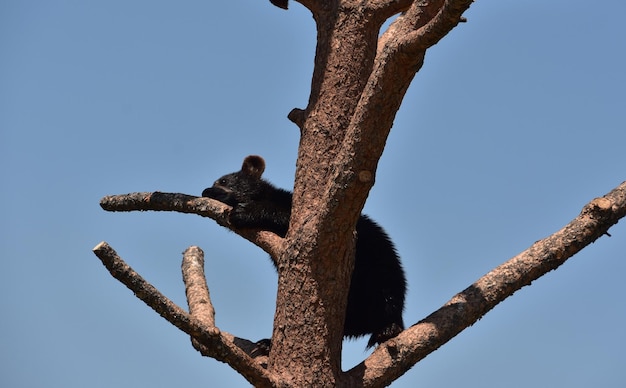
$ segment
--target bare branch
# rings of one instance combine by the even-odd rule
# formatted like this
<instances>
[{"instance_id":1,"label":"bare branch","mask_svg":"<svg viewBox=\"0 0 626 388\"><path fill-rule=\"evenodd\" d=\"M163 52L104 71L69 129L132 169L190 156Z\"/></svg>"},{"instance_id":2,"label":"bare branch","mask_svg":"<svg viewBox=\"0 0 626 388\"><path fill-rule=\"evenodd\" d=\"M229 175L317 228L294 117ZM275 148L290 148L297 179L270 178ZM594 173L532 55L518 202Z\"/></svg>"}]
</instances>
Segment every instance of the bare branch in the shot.
<instances>
[{"instance_id":1,"label":"bare branch","mask_svg":"<svg viewBox=\"0 0 626 388\"><path fill-rule=\"evenodd\" d=\"M528 249L491 271L469 287L455 296L438 310L391 340L376 349L370 357L347 373L352 376L363 378L365 386L385 386L410 369L416 363L451 339L463 330L473 324L495 306L518 290L564 263L569 258L603 235L626 214L626 182L623 183L603 197L594 199L584 207L580 215L562 229L550 236L535 243Z\"/></svg>"},{"instance_id":2,"label":"bare branch","mask_svg":"<svg viewBox=\"0 0 626 388\"><path fill-rule=\"evenodd\" d=\"M118 256L114 249L105 242L100 242L93 250L96 255L100 259L112 276L128 287L140 299L160 315L177 326L182 330L196 335L200 332L205 332L213 337L218 334L216 330L205 329L198 326L195 327L190 321L186 312L162 294L153 286L145 280Z\"/></svg>"},{"instance_id":3,"label":"bare branch","mask_svg":"<svg viewBox=\"0 0 626 388\"><path fill-rule=\"evenodd\" d=\"M185 250L183 254L182 269L183 280L185 284L187 299L191 316L197 319L208 327L211 328L215 327L215 311L211 301L208 287L206 281L204 270L204 253L200 247L192 246Z\"/></svg>"},{"instance_id":4,"label":"bare branch","mask_svg":"<svg viewBox=\"0 0 626 388\"><path fill-rule=\"evenodd\" d=\"M186 249L183 254L182 269L183 280L186 290L186 294L190 315L194 318L201 322L209 328L215 328L215 311L210 298L210 295L204 272L204 253L198 246L193 246ZM193 337L191 337L192 345L203 354L208 353L208 349L203 348L201 344Z\"/></svg>"},{"instance_id":5,"label":"bare branch","mask_svg":"<svg viewBox=\"0 0 626 388\"><path fill-rule=\"evenodd\" d=\"M395 20L383 34L379 40L379 56L383 49L397 51L400 47L404 53L411 52L416 55L434 45L446 35L459 23L465 21L461 16L472 4L473 0L436 0L432 1L415 1L406 13Z\"/></svg>"},{"instance_id":6,"label":"bare branch","mask_svg":"<svg viewBox=\"0 0 626 388\"><path fill-rule=\"evenodd\" d=\"M215 328L215 311L212 304L204 270L204 253L200 247L193 246L186 249L183 254L182 268L183 280L185 284L188 304L191 317L197 320L209 328ZM228 341L233 343L251 357L253 352L258 348L257 344L248 340L236 337L223 331L222 334ZM191 335L191 342L195 349L199 351L202 355L212 357L213 351L201 343ZM267 357L261 357L257 356L254 361L265 366L267 362Z\"/></svg>"},{"instance_id":7,"label":"bare branch","mask_svg":"<svg viewBox=\"0 0 626 388\"><path fill-rule=\"evenodd\" d=\"M420 50L424 50L434 45L451 31L457 24L466 20L462 18L462 14L470 7L474 0L447 0L437 13L428 23L421 27L414 33L406 36L408 42L414 42L414 49Z\"/></svg>"},{"instance_id":8,"label":"bare branch","mask_svg":"<svg viewBox=\"0 0 626 388\"><path fill-rule=\"evenodd\" d=\"M254 385L263 386L273 386L272 382L265 369L260 366L237 346L232 335L222 333L214 326L210 326L190 315L162 294L153 286L144 279L119 257L113 248L105 242L101 242L92 250L110 272L112 276L125 285L141 300L169 322L184 332L188 334L200 344L203 350L207 351L207 355L223 362L227 363Z\"/></svg>"},{"instance_id":9,"label":"bare branch","mask_svg":"<svg viewBox=\"0 0 626 388\"><path fill-rule=\"evenodd\" d=\"M331 197L339 197L336 191L344 191L344 195L356 199L354 203L364 203L370 188L374 185L376 168L397 112L401 104L407 89L416 73L422 66L426 49L425 42L435 43L449 32L459 22L461 15L471 4L472 0L436 0L432 1L415 1L407 12L394 22L378 41L376 54L373 66L354 111L341 146L341 151L332 160L332 179L328 181L325 191Z\"/></svg>"},{"instance_id":10,"label":"bare branch","mask_svg":"<svg viewBox=\"0 0 626 388\"><path fill-rule=\"evenodd\" d=\"M283 249L283 238L271 232L251 229L237 229L230 225L228 217L231 207L218 201L209 198L199 197L178 193L148 192L139 192L126 194L105 196L101 199L100 206L106 211L172 211L195 214L213 219L220 225L233 231L261 248L273 257L278 257Z\"/></svg>"},{"instance_id":11,"label":"bare branch","mask_svg":"<svg viewBox=\"0 0 626 388\"><path fill-rule=\"evenodd\" d=\"M301 136L290 225L286 240L270 232L258 230L238 230L228 223L231 207L211 199L171 193L138 193L104 197L101 202L102 209L113 211L152 210L191 213L211 218L262 248L275 258L279 272L278 293L273 335L274 345L268 361L269 374L259 363L248 356L255 344L222 332L215 326L213 309L203 269L203 252L197 247L188 248L183 258L183 273L191 315L185 312L162 295L124 263L106 243L99 244L94 251L113 275L162 316L191 336L193 344L202 354L226 362L256 386L311 386L315 380L319 385L381 386L389 384L417 362L471 325L508 296L553 269L604 234L626 213L626 182L605 196L591 201L576 219L559 231L491 271L426 318L380 346L364 362L344 374L340 368L343 314L353 263L354 226L375 178L376 168L398 108L413 77L422 65L425 51L440 40L461 21L473 0L296 0L312 11L317 27L318 38L310 99L306 109L294 109L288 116L301 129ZM403 11L380 38L379 29L385 19ZM277 3L286 8L286 0Z\"/></svg>"},{"instance_id":12,"label":"bare branch","mask_svg":"<svg viewBox=\"0 0 626 388\"><path fill-rule=\"evenodd\" d=\"M106 196L101 199L100 205L104 210L111 211L144 211L148 210L159 211L173 211L196 214L206 217L212 218L222 225L228 227L228 212L231 208L229 206L215 200L178 193L148 192L137 192L127 194Z\"/></svg>"},{"instance_id":13,"label":"bare branch","mask_svg":"<svg viewBox=\"0 0 626 388\"><path fill-rule=\"evenodd\" d=\"M435 0L431 1L414 1L406 13L398 18L378 40L374 61L366 83L360 93L358 102L351 117L339 152L332 159L332 178L327 181L324 191L331 198L343 196L354 198L356 204L364 203L370 188L373 184L378 161L383 151L389 132L407 89L416 73L422 66L426 49L437 42L459 23L462 13L471 5L472 0ZM389 3L373 1L367 4L373 7L406 7L407 3L401 2ZM359 177L357 185L353 184L355 175ZM348 190L340 195L335 192Z\"/></svg>"},{"instance_id":14,"label":"bare branch","mask_svg":"<svg viewBox=\"0 0 626 388\"><path fill-rule=\"evenodd\" d=\"M291 214L285 254L279 256L278 265L279 272L278 293L273 338L275 342L270 355L269 368L283 374L295 369L305 369L316 359L325 378L319 384L334 385L338 381L342 339L340 327L346 310L342 304L346 299L354 256L350 249L354 237L353 230L375 178L376 168L388 134L405 92L423 60L424 55L398 37L388 48L386 61L379 61L379 29L390 10L375 16L371 7L381 7L381 2L341 0L319 3L320 9L313 9L318 34L311 92L308 105L304 112L296 111L290 117L301 129ZM400 35L409 33L428 23L437 13L444 0L414 2L415 18L406 17L410 29L398 31ZM304 328L298 332L302 337L296 341L284 340L291 332L283 328ZM300 311L307 311L307 325L302 325L298 320ZM302 345L314 335L321 340ZM303 386L308 380L300 375L297 382ZM289 260L298 257L298 269Z\"/></svg>"}]
</instances>

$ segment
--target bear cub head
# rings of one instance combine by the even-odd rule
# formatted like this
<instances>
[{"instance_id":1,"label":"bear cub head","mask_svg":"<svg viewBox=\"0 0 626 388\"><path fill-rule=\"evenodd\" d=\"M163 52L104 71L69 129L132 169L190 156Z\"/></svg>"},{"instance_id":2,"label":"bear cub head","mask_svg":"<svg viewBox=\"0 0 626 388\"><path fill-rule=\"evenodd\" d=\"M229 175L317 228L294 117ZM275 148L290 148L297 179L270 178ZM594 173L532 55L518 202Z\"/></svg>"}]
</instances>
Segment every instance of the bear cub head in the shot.
<instances>
[{"instance_id":1,"label":"bear cub head","mask_svg":"<svg viewBox=\"0 0 626 388\"><path fill-rule=\"evenodd\" d=\"M265 162L263 158L257 155L250 155L244 159L241 170L237 172L225 175L214 182L213 186L203 190L202 197L209 197L234 207L240 204L248 202L255 199L263 191L264 182L260 179L265 169Z\"/></svg>"}]
</instances>

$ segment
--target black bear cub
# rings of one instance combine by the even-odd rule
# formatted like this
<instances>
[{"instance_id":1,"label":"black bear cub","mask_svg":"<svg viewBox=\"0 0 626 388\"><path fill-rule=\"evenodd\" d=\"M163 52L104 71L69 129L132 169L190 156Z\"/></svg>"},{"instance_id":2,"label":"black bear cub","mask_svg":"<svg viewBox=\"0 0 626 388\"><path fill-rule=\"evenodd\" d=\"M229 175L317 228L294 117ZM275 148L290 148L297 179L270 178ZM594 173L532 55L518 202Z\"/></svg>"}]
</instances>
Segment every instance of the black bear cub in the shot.
<instances>
[{"instance_id":1,"label":"black bear cub","mask_svg":"<svg viewBox=\"0 0 626 388\"><path fill-rule=\"evenodd\" d=\"M361 215L356 226L357 236L354 268L349 291L344 329L344 336L351 338L371 334L367 347L381 343L399 334L404 328L402 316L406 287L406 282L403 270L394 247L384 230L367 216ZM216 181L213 186L204 190L202 196L217 200L233 207L230 216L230 223L237 228L256 228L271 231L284 237L288 229L291 209L292 193L276 187L260 178L266 166L262 157L253 155L245 158L240 171L223 176Z\"/></svg>"}]
</instances>

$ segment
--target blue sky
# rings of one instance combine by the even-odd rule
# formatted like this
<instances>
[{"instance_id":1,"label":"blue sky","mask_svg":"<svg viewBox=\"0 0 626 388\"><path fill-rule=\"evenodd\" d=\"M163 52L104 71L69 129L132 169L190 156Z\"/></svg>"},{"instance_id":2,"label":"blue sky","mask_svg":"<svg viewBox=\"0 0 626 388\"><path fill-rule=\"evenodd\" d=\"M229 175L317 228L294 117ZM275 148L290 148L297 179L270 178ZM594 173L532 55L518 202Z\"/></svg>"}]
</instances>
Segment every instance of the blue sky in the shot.
<instances>
[{"instance_id":1,"label":"blue sky","mask_svg":"<svg viewBox=\"0 0 626 388\"><path fill-rule=\"evenodd\" d=\"M254 340L270 336L277 278L265 253L207 219L178 213L106 213L98 207L102 195L154 190L198 194L216 178L239 168L246 154L260 154L267 160L266 178L281 187L292 188L299 131L285 116L293 108L307 106L316 34L310 13L294 1L287 13L263 1L26 1L0 0L0 165L4 189L0 192L2 270L0 274L0 387L246 386L245 380L223 364L200 356L191 346L188 338L144 305L107 272L90 250L105 239L131 266L182 307L186 305L179 267L184 248L199 244L206 253L206 271L220 329ZM480 0L464 15L469 19L430 50L399 111L365 210L389 232L401 255L409 283L405 321L410 324L420 320L492 268L565 225L590 200L607 192L626 179L626 42L622 21L626 8L624 1L508 1ZM403 376L394 386L464 387L622 387L626 378L626 305L622 297L626 259L626 229L624 221L569 262L520 291ZM365 340L344 343L344 367L351 367L365 357Z\"/></svg>"}]
</instances>

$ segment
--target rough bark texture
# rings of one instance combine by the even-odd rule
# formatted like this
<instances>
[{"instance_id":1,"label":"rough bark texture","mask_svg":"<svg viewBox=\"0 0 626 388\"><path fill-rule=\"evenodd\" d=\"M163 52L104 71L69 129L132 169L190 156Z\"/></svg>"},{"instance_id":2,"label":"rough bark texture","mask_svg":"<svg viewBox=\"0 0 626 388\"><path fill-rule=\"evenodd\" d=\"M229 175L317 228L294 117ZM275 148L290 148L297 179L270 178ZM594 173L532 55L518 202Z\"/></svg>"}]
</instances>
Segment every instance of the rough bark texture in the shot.
<instances>
[{"instance_id":1,"label":"rough bark texture","mask_svg":"<svg viewBox=\"0 0 626 388\"><path fill-rule=\"evenodd\" d=\"M376 387L386 386L407 371L416 363L473 324L492 308L518 290L550 271L555 269L583 248L609 232L609 228L626 215L626 182L623 183L604 196L593 200L584 207L580 215L556 233L535 243L528 249L493 270L454 297L438 310L406 330L397 337L381 345L365 361L346 372L339 372L337 386ZM204 355L226 362L256 386L300 386L268 368L266 358L250 359L255 344L221 331L211 323L211 307L201 305L210 303L208 288L204 282L199 248L192 247L184 252L183 270L191 314L185 312L166 298L125 264L105 242L93 249L114 277L122 282L142 300L167 320L191 336L197 349ZM134 193L130 194L104 197L100 206L109 211L153 210L192 213L218 220L224 219L229 212L229 206L217 206L218 202L211 199L166 193ZM262 236L274 235L268 232L235 230L260 246L267 240ZM294 341L294 337L285 337L284 341ZM189 296L190 291L197 293L196 297ZM308 367L315 369L318 364L314 363ZM293 336L299 337L295 329ZM180 198L188 198L184 203Z\"/></svg>"},{"instance_id":2,"label":"rough bark texture","mask_svg":"<svg viewBox=\"0 0 626 388\"><path fill-rule=\"evenodd\" d=\"M212 305L202 269L203 255L199 248L188 248L183 259L183 275L187 290L190 315L176 306L143 280L103 242L93 250L113 275L166 319L191 336L194 346L203 354L228 363L254 385L282 387L327 386L379 387L389 384L420 360L477 320L506 297L551 270L602 235L626 213L626 182L605 196L592 201L572 223L494 270L454 297L440 309L394 338L379 346L372 355L350 371L341 372L341 346L348 287L354 262L354 227L376 176L377 165L395 117L409 84L422 65L426 49L435 44L460 22L462 13L470 6L472 0L440 0L426 1L392 0L300 0L313 14L317 27L317 46L310 98L306 109L293 109L288 116L301 130L290 228L284 239L270 232L258 230L238 230L228 223L230 207L211 199L168 193L137 193L102 198L101 206L108 211L155 210L200 214L213 219L261 247L277 259L279 276L277 301L271 351L267 360L250 358L252 343L222 332L214 326ZM389 18L402 12L380 37L380 26Z\"/></svg>"},{"instance_id":3,"label":"rough bark texture","mask_svg":"<svg viewBox=\"0 0 626 388\"><path fill-rule=\"evenodd\" d=\"M248 341L237 338L230 334L222 332L213 325L210 318L202 312L197 312L197 304L192 308L199 317L192 316L163 295L153 286L146 281L118 256L114 249L105 242L100 242L93 250L96 255L103 263L112 276L129 288L136 296L163 317L184 332L190 335L197 343L196 347L205 355L226 363L243 375L246 379L256 386L263 387L275 386L264 368L256 363L249 355L255 345ZM188 253L196 248L192 247L186 251L183 266L188 266L190 259ZM205 297L207 302L211 305L207 287ZM187 273L186 280L193 279L195 275ZM202 286L192 285L197 291Z\"/></svg>"},{"instance_id":4,"label":"rough bark texture","mask_svg":"<svg viewBox=\"0 0 626 388\"><path fill-rule=\"evenodd\" d=\"M394 2L390 1L307 1L304 5L311 10L317 25L317 47L311 94L308 105L295 122L300 125L301 136L296 173L291 221L284 254L280 257L277 308L273 335L274 343L268 367L284 379L300 386L320 384L327 386L342 384L340 366L342 331L348 287L353 264L354 227L375 179L376 167L397 111L410 83L423 61L425 50L440 39L461 20L461 13L470 6L471 1ZM403 9L407 12L398 17L391 29L379 42L379 28L387 18ZM310 368L311 362L316 362L320 368ZM296 335L300 341L286 340Z\"/></svg>"}]
</instances>

